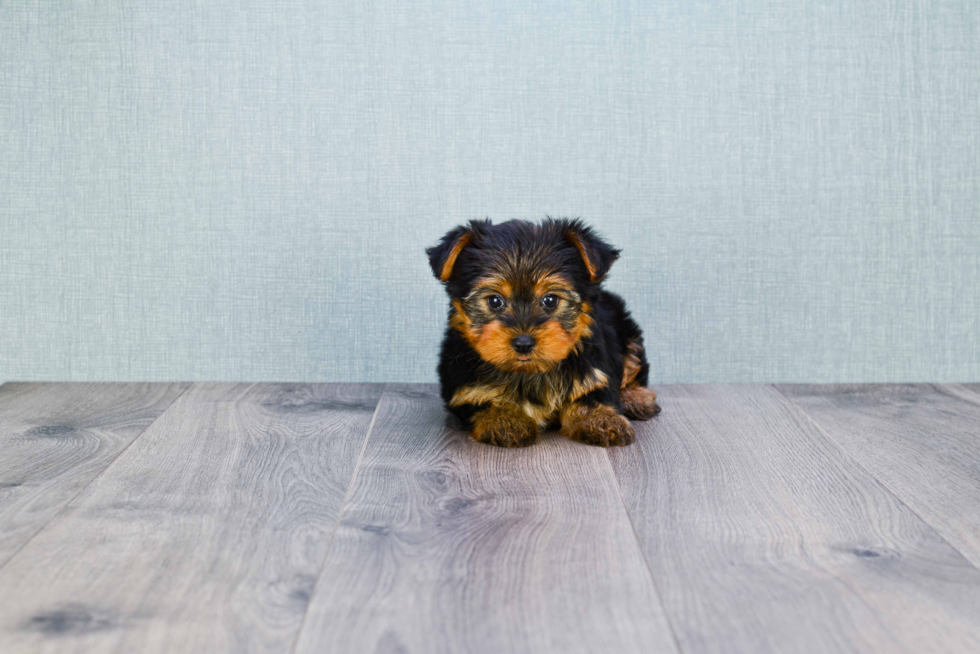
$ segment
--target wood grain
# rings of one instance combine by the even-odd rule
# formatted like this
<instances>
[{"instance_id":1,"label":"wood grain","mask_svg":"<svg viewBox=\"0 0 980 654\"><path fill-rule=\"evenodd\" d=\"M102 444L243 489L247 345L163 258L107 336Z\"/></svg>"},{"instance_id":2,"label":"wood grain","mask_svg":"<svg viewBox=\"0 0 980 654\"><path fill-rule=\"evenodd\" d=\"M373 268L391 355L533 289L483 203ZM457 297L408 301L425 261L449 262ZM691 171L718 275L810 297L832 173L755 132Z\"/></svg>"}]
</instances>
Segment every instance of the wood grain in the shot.
<instances>
[{"instance_id":1,"label":"wood grain","mask_svg":"<svg viewBox=\"0 0 980 654\"><path fill-rule=\"evenodd\" d=\"M807 413L827 434L977 566L980 567L980 394L967 385L920 385L800 386L778 386L780 390Z\"/></svg>"},{"instance_id":2,"label":"wood grain","mask_svg":"<svg viewBox=\"0 0 980 654\"><path fill-rule=\"evenodd\" d=\"M942 384L940 387L946 391L973 404L980 405L980 383L976 384Z\"/></svg>"},{"instance_id":3,"label":"wood grain","mask_svg":"<svg viewBox=\"0 0 980 654\"><path fill-rule=\"evenodd\" d=\"M100 473L184 391L189 384L38 384L8 383L0 387L0 568Z\"/></svg>"},{"instance_id":4,"label":"wood grain","mask_svg":"<svg viewBox=\"0 0 980 654\"><path fill-rule=\"evenodd\" d=\"M297 652L409 652L422 654L444 652L676 652L603 450L571 442L550 433L529 449L511 450L474 443L464 433L446 426L444 412L434 387L388 386L298 641Z\"/></svg>"},{"instance_id":5,"label":"wood grain","mask_svg":"<svg viewBox=\"0 0 980 654\"><path fill-rule=\"evenodd\" d=\"M202 384L193 386L70 505L71 509L45 528L0 571L0 652L287 652L294 641L381 391L377 385L299 385Z\"/></svg>"},{"instance_id":6,"label":"wood grain","mask_svg":"<svg viewBox=\"0 0 980 654\"><path fill-rule=\"evenodd\" d=\"M775 389L762 386L658 387L664 412L656 419L639 427L637 445L608 452L681 649L687 654L754 652L980 652L980 572L822 433Z\"/></svg>"}]
</instances>

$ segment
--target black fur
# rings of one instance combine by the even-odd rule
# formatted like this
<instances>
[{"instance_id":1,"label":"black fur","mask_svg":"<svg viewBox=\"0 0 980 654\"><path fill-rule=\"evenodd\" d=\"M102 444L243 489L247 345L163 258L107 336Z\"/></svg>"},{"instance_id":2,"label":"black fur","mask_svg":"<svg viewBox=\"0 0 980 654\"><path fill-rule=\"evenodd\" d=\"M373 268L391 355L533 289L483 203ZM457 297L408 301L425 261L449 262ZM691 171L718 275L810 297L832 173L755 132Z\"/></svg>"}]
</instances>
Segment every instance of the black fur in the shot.
<instances>
[{"instance_id":1,"label":"black fur","mask_svg":"<svg viewBox=\"0 0 980 654\"><path fill-rule=\"evenodd\" d=\"M509 389L508 399L518 403L545 404L556 383L567 386L597 370L605 374L609 383L576 399L583 405L604 404L621 413L620 391L626 354L632 352L639 369L630 385L646 386L650 369L643 349L642 330L630 315L622 298L602 288L601 283L620 253L579 220L547 218L540 225L518 219L495 225L489 220L474 221L449 231L438 244L426 250L432 270L438 279L455 248L458 252L450 274L444 283L449 297L461 306L479 281L498 274L514 284L513 310L494 318L511 330L534 329L549 318L523 289L533 287L535 280L553 271L570 280L579 306L587 307L591 330L567 356L547 371L507 372L484 360L459 329L451 324L445 330L437 371L446 408L471 430L475 414L487 407L487 403L449 405L456 392L467 386L504 385ZM548 419L548 426L557 426L557 414ZM449 314L451 321L457 310L451 303ZM456 248L462 237L466 246Z\"/></svg>"}]
</instances>

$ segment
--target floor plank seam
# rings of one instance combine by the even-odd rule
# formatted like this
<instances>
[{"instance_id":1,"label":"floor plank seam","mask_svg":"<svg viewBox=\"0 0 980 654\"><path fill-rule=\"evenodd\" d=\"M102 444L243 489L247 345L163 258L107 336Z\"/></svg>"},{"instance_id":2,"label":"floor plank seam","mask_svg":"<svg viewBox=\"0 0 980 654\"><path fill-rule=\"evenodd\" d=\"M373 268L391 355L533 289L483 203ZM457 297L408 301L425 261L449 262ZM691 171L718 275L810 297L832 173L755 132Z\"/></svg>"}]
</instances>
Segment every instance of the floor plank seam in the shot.
<instances>
[{"instance_id":1,"label":"floor plank seam","mask_svg":"<svg viewBox=\"0 0 980 654\"><path fill-rule=\"evenodd\" d=\"M343 500L325 553L320 565L316 580L309 595L312 600L315 595L331 552L334 541L351 493L357 478L365 452L384 398L387 384L383 384L377 403L363 441L361 450L356 461L348 487ZM290 648L290 654L295 654L301 634L305 626L310 604L308 603Z\"/></svg>"},{"instance_id":2,"label":"floor plank seam","mask_svg":"<svg viewBox=\"0 0 980 654\"><path fill-rule=\"evenodd\" d=\"M653 590L659 604L676 650L678 654L685 654L685 650L681 646L680 642L653 574L652 569L635 526L632 516L629 511L618 477L610 459L607 451L603 451L603 456L612 476L618 495L634 536L634 540L647 570Z\"/></svg>"},{"instance_id":3,"label":"floor plank seam","mask_svg":"<svg viewBox=\"0 0 980 654\"><path fill-rule=\"evenodd\" d=\"M167 408L148 423L146 427L113 457L103 469L73 495L57 513L33 534L2 563L0 563L0 570L16 558L18 554L26 548L34 539L48 528L73 511L73 503L114 465L118 459L164 415L174 406L177 402L195 383L188 383L186 387L177 394Z\"/></svg>"},{"instance_id":4,"label":"floor plank seam","mask_svg":"<svg viewBox=\"0 0 980 654\"><path fill-rule=\"evenodd\" d=\"M773 388L804 416L814 427L821 434L838 449L844 456L881 487L881 489L906 508L934 533L936 537L958 554L972 567L980 572L980 567L971 558L967 556L944 536L934 525L908 504L895 492L851 454L801 406L790 397L784 393L774 384L769 385Z\"/></svg>"}]
</instances>

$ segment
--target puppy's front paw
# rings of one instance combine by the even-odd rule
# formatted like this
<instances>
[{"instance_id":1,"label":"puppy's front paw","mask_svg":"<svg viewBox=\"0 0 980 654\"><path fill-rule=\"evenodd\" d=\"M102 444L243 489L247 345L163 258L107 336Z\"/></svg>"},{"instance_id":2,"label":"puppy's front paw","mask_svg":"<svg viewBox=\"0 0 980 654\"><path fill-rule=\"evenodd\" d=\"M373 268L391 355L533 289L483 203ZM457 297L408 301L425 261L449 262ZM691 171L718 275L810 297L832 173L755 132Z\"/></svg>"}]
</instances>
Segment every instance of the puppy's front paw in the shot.
<instances>
[{"instance_id":1,"label":"puppy's front paw","mask_svg":"<svg viewBox=\"0 0 980 654\"><path fill-rule=\"evenodd\" d=\"M562 413L561 432L570 439L597 446L606 447L617 445L625 446L635 441L635 432L632 426L626 418L619 414L611 407L602 404L590 406L574 404L565 408Z\"/></svg>"},{"instance_id":2,"label":"puppy's front paw","mask_svg":"<svg viewBox=\"0 0 980 654\"><path fill-rule=\"evenodd\" d=\"M538 429L534 421L525 414L515 409L493 406L479 412L474 416L472 438L476 441L499 446L512 448L525 447L534 443L537 437Z\"/></svg>"},{"instance_id":3,"label":"puppy's front paw","mask_svg":"<svg viewBox=\"0 0 980 654\"><path fill-rule=\"evenodd\" d=\"M648 420L660 412L660 407L657 403L657 396L655 391L641 386L633 386L623 389L620 393L620 400L624 414L629 418L636 420Z\"/></svg>"}]
</instances>

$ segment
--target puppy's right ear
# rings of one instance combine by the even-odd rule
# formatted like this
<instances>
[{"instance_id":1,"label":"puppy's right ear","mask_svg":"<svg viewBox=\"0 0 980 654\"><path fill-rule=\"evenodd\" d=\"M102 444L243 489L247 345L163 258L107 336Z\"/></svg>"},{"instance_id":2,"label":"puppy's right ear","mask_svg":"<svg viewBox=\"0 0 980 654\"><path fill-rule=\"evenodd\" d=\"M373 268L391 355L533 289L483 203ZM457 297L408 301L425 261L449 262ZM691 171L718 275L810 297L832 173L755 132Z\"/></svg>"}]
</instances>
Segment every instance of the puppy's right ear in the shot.
<instances>
[{"instance_id":1,"label":"puppy's right ear","mask_svg":"<svg viewBox=\"0 0 980 654\"><path fill-rule=\"evenodd\" d=\"M426 250L433 273L440 281L445 282L450 279L456 260L460 253L470 242L473 236L471 229L463 226L458 226L449 232L441 239L440 243Z\"/></svg>"}]
</instances>

